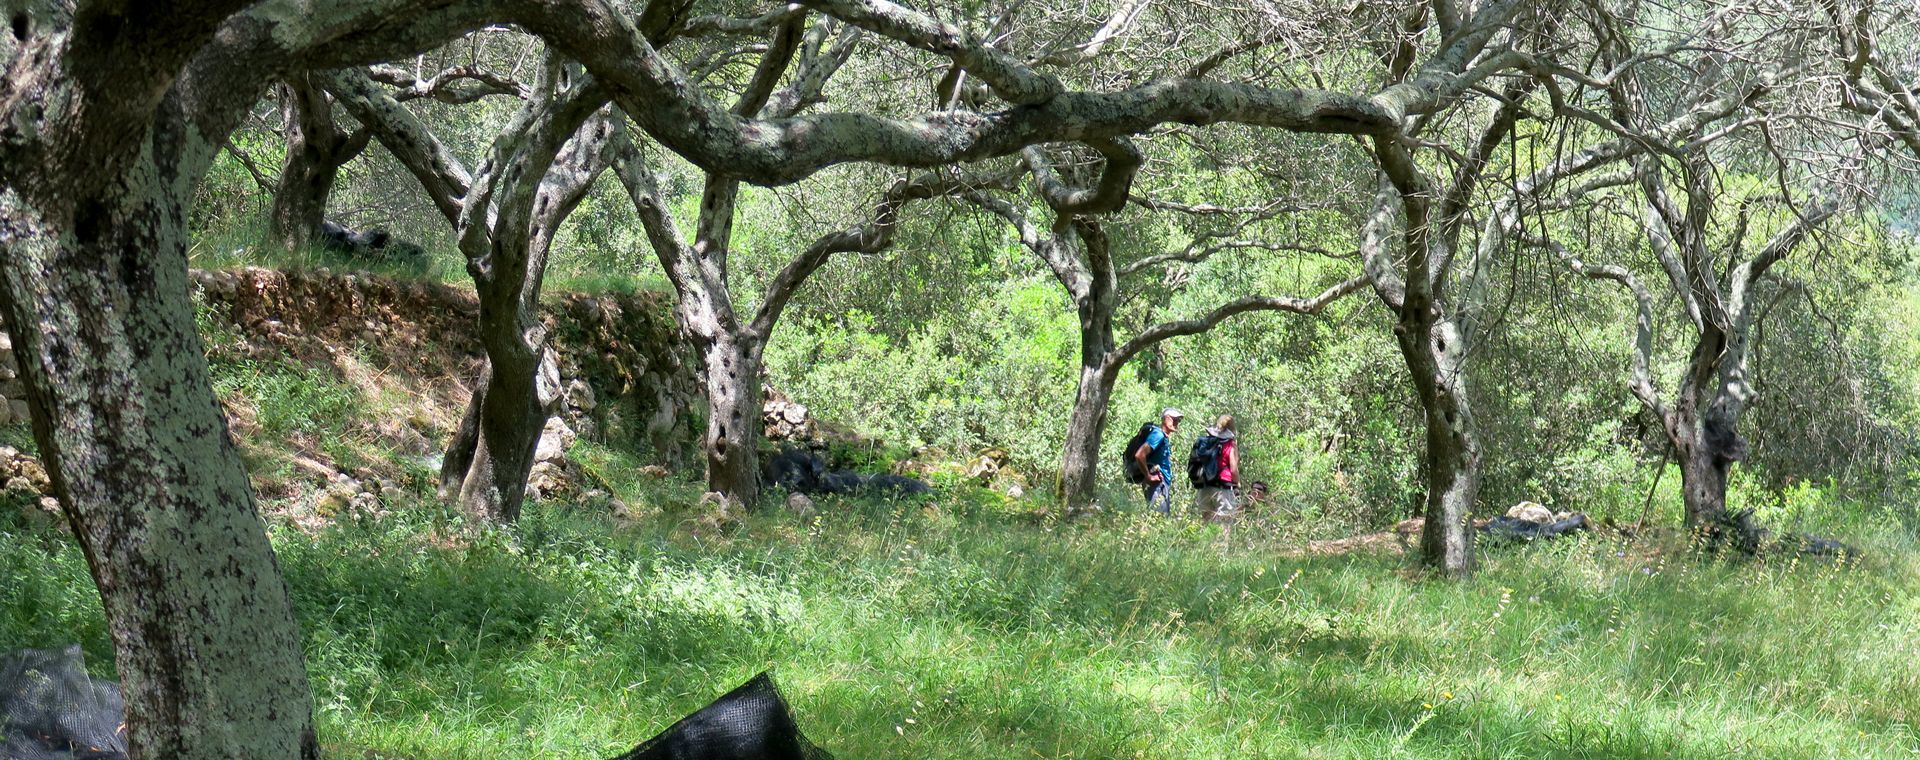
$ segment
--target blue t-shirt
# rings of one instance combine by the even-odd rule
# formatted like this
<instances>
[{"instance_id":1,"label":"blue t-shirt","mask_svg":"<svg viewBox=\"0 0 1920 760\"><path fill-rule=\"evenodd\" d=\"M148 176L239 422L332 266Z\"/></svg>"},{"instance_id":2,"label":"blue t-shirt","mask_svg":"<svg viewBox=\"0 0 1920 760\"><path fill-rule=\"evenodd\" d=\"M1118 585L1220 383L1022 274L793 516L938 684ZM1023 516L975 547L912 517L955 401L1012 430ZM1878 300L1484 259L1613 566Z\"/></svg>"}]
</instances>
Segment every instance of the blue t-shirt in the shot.
<instances>
[{"instance_id":1,"label":"blue t-shirt","mask_svg":"<svg viewBox=\"0 0 1920 760\"><path fill-rule=\"evenodd\" d=\"M1163 431L1160 426L1156 425L1152 429L1145 440L1144 444L1148 451L1146 458L1148 464L1158 468L1166 482L1171 482L1173 475L1171 460L1171 440Z\"/></svg>"}]
</instances>

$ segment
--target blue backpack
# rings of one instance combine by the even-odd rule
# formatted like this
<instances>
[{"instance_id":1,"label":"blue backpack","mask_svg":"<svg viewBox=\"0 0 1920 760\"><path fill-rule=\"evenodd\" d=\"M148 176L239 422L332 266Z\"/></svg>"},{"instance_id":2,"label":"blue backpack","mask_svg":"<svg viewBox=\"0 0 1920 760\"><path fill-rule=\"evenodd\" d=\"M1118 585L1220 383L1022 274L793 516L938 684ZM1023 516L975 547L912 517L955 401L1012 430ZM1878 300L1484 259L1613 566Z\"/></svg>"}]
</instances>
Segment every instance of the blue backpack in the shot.
<instances>
[{"instance_id":1,"label":"blue backpack","mask_svg":"<svg viewBox=\"0 0 1920 760\"><path fill-rule=\"evenodd\" d=\"M1220 474L1223 462L1225 444L1227 439L1210 435L1203 435L1196 440L1187 462L1187 470L1191 486L1195 488L1211 487L1221 485Z\"/></svg>"}]
</instances>

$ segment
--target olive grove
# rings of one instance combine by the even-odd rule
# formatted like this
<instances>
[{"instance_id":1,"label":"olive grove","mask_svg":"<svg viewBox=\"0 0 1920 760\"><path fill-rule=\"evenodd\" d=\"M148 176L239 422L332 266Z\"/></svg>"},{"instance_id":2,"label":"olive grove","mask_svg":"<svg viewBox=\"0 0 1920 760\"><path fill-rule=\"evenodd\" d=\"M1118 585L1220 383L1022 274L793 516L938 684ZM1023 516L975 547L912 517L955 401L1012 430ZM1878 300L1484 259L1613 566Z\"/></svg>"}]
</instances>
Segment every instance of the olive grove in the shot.
<instances>
[{"instance_id":1,"label":"olive grove","mask_svg":"<svg viewBox=\"0 0 1920 760\"><path fill-rule=\"evenodd\" d=\"M914 7L886 0L805 0L791 5L703 4L683 0L213 1L7 0L0 7L0 304L22 364L34 435L67 521L83 547L110 624L134 757L317 757L312 701L293 612L243 463L211 386L187 277L195 192L236 130L266 99L278 99L287 148L270 214L278 238L297 248L318 230L340 170L377 145L407 170L447 226L478 296L487 368L439 476L446 495L480 518L518 517L535 444L558 393L538 298L560 228L599 187L621 191L676 298L674 316L699 353L707 405L706 488L745 505L759 504L760 386L766 342L805 284L840 253L881 254L921 208L975 208L1011 230L1062 287L1079 320L1078 375L1059 467L1069 507L1093 501L1111 393L1123 367L1169 338L1199 334L1251 310L1315 313L1342 296L1369 288L1384 307L1421 419L1421 563L1449 577L1469 574L1483 461L1472 368L1502 307L1496 281L1529 251L1549 250L1560 267L1624 284L1636 297L1636 352L1627 386L1656 418L1682 467L1688 524L1707 524L1725 513L1728 467L1746 454L1736 426L1753 395L1747 348L1783 265L1865 200L1855 187L1890 145L1919 146L1904 17L1873 4L1643 3L1507 0L1370 3L1336 19L1313 3L1256 5L1224 12L1139 0L1108 7ZM1170 144L1211 127L1249 135L1307 135L1348 159L1326 197L1165 198L1133 194L1135 180L1175 162ZM1186 319L1145 318L1130 340L1116 339L1122 278L1247 250L1293 250L1352 266L1306 295L1243 294ZM742 187L782 187L844 179L851 164L893 173L849 183L854 210L792 252L749 306L729 257ZM1131 219L1215 215L1232 208L1245 218L1122 263L1108 234ZM450 145L408 101L519 103L486 146ZM1581 212L1636 229L1645 246L1606 266L1551 234ZM1652 332L1666 300L1677 303L1692 351L1670 399L1659 396ZM428 51L511 32L519 62L424 72L413 62ZM1286 238L1267 223L1290 201L1342 210L1342 247ZM682 162L700 182L692 220L679 219L667 171ZM1654 271L1671 286L1662 300L1640 283Z\"/></svg>"}]
</instances>

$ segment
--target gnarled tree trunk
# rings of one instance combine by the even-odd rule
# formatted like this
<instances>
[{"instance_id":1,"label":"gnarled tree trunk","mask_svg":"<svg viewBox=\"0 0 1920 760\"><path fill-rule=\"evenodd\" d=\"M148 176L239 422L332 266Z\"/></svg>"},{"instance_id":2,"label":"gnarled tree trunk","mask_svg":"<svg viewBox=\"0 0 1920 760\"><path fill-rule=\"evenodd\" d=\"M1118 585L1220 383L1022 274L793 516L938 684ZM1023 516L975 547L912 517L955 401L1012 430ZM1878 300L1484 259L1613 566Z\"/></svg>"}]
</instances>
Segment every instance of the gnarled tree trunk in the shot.
<instances>
[{"instance_id":1,"label":"gnarled tree trunk","mask_svg":"<svg viewBox=\"0 0 1920 760\"><path fill-rule=\"evenodd\" d=\"M538 310L544 272L556 231L611 162L619 124L612 115L594 116L606 102L605 92L578 67L550 53L529 98L498 135L477 176L470 175L422 122L361 72L337 72L327 77L327 86L414 175L453 227L481 302L478 329L488 360L459 426L450 439L440 470L440 493L476 517L511 523L520 513L538 441L560 393L557 367Z\"/></svg>"},{"instance_id":2,"label":"gnarled tree trunk","mask_svg":"<svg viewBox=\"0 0 1920 760\"><path fill-rule=\"evenodd\" d=\"M325 209L341 168L367 146L369 132L363 128L351 134L341 131L334 123L332 99L303 74L288 80L283 88L287 150L273 198L270 220L274 237L286 250L297 250L309 244L324 219Z\"/></svg>"},{"instance_id":3,"label":"gnarled tree trunk","mask_svg":"<svg viewBox=\"0 0 1920 760\"><path fill-rule=\"evenodd\" d=\"M90 171L83 157L40 167L38 190L31 199L9 190L0 195L0 292L29 394L36 442L98 586L114 645L134 758L317 757L309 693L294 613L243 467L213 392L188 293L184 219L190 184L166 179L179 168L164 140L154 141L116 180L89 188L67 184Z\"/></svg>"},{"instance_id":4,"label":"gnarled tree trunk","mask_svg":"<svg viewBox=\"0 0 1920 760\"><path fill-rule=\"evenodd\" d=\"M477 391L463 420L472 419L475 424L470 440L457 431L452 445L473 443L457 494L457 503L470 515L500 522L514 522L520 514L538 442L560 394L558 370L542 326L523 324L517 302L489 308L482 304L482 334L488 357L485 380Z\"/></svg>"},{"instance_id":5,"label":"gnarled tree trunk","mask_svg":"<svg viewBox=\"0 0 1920 760\"><path fill-rule=\"evenodd\" d=\"M708 421L703 440L706 457L708 490L724 494L742 505L753 506L759 498L759 472L758 449L761 438L761 351L755 338L720 331L711 337L696 340L702 360L701 372L708 404Z\"/></svg>"},{"instance_id":6,"label":"gnarled tree trunk","mask_svg":"<svg viewBox=\"0 0 1920 760\"><path fill-rule=\"evenodd\" d=\"M1402 317L1395 329L1396 338L1412 378L1425 420L1426 507L1420 542L1425 564L1449 576L1465 576L1474 566L1471 513L1479 491L1481 454L1467 397L1458 330L1449 321L1433 319L1427 309L1402 308Z\"/></svg>"}]
</instances>

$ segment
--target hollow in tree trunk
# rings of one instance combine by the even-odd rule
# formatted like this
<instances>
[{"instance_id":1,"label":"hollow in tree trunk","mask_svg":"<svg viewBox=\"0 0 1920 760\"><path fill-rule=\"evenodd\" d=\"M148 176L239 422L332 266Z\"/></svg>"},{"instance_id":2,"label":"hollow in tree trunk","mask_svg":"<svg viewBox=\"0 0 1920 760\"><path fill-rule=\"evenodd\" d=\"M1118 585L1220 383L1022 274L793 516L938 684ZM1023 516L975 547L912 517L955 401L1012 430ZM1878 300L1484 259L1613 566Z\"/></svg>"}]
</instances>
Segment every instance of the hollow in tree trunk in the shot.
<instances>
[{"instance_id":1,"label":"hollow in tree trunk","mask_svg":"<svg viewBox=\"0 0 1920 760\"><path fill-rule=\"evenodd\" d=\"M711 340L699 340L703 377L709 409L704 444L707 461L707 488L750 508L757 503L759 484L758 446L761 438L760 348L757 341L747 337L722 334Z\"/></svg>"},{"instance_id":2,"label":"hollow in tree trunk","mask_svg":"<svg viewBox=\"0 0 1920 760\"><path fill-rule=\"evenodd\" d=\"M1394 333L1415 384L1416 393L1426 419L1426 489L1425 520L1420 539L1423 564L1451 578L1470 575L1474 566L1473 528L1470 514L1478 495L1481 456L1465 385L1462 348L1457 328L1451 321L1430 316L1425 309L1405 309Z\"/></svg>"}]
</instances>

